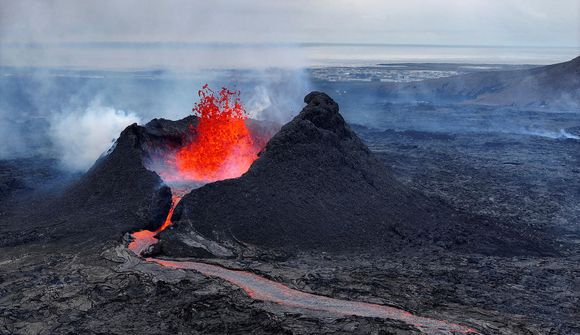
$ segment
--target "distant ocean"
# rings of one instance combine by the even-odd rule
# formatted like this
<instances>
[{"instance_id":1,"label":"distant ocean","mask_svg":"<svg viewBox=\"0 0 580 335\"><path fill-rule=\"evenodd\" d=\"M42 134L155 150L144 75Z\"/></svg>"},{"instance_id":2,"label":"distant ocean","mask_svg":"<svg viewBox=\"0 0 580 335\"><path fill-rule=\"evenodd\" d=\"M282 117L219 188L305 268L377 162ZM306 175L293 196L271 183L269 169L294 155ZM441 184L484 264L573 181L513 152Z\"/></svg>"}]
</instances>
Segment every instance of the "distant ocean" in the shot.
<instances>
[{"instance_id":1,"label":"distant ocean","mask_svg":"<svg viewBox=\"0 0 580 335\"><path fill-rule=\"evenodd\" d=\"M0 45L0 66L118 70L151 70L157 69L179 71L189 71L213 69L254 69L278 67L283 68L301 68L335 66L365 66L383 63L430 63L509 64L549 64L569 60L580 55L580 48L534 47L502 47L407 45L349 44L254 44L250 45L231 44L145 43L118 43L79 43L44 45Z\"/></svg>"},{"instance_id":2,"label":"distant ocean","mask_svg":"<svg viewBox=\"0 0 580 335\"><path fill-rule=\"evenodd\" d=\"M466 46L441 46L419 45L311 45L306 49L310 59L316 65L342 65L346 64L353 65L364 65L382 63L457 63L488 64L536 64L541 65L561 62L569 60L580 55L580 48L555 48L533 47L488 47Z\"/></svg>"}]
</instances>

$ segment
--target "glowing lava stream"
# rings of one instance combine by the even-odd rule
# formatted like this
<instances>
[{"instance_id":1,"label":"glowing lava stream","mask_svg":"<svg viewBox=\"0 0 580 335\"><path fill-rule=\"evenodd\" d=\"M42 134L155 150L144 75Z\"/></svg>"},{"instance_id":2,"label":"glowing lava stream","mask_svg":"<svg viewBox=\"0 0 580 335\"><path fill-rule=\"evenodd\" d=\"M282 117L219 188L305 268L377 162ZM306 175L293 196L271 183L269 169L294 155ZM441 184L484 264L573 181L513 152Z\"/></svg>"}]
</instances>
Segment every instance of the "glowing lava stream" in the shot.
<instances>
[{"instance_id":1,"label":"glowing lava stream","mask_svg":"<svg viewBox=\"0 0 580 335\"><path fill-rule=\"evenodd\" d=\"M157 243L158 239L154 236L158 233L164 230L171 225L171 220L175 208L183 196L189 192L195 186L189 185L182 185L179 187L171 187L172 195L172 201L170 209L166 218L161 226L154 231L146 230L142 230L131 234L133 240L129 243L128 248L138 256L142 255L149 247Z\"/></svg>"},{"instance_id":2,"label":"glowing lava stream","mask_svg":"<svg viewBox=\"0 0 580 335\"><path fill-rule=\"evenodd\" d=\"M249 272L228 269L220 266L204 263L188 261L173 261L146 257L146 261L156 263L164 267L196 271L208 277L218 277L241 288L253 299L275 303L296 308L328 312L341 315L353 315L365 317L373 317L397 320L413 325L426 334L479 334L475 329L464 326L443 321L414 315L406 311L393 307L362 302L343 300L307 293L292 289L280 283L272 281ZM134 239L127 247L138 256L158 241L154 235L171 225L171 216L176 205L187 191L174 191L172 206L164 223L160 228L153 232L146 230L132 234Z\"/></svg>"},{"instance_id":3,"label":"glowing lava stream","mask_svg":"<svg viewBox=\"0 0 580 335\"><path fill-rule=\"evenodd\" d=\"M272 281L249 272L227 269L219 266L203 263L187 261L173 261L151 258L146 258L147 261L154 262L166 267L190 270L194 270L206 276L218 277L231 283L243 289L253 299L276 303L292 307L312 310L323 311L343 315L354 315L366 317L373 317L397 320L413 325L425 333L430 334L479 334L475 329L456 324L424 317L416 316L406 311L392 307L368 303L336 299L303 292L292 289L280 283Z\"/></svg>"}]
</instances>

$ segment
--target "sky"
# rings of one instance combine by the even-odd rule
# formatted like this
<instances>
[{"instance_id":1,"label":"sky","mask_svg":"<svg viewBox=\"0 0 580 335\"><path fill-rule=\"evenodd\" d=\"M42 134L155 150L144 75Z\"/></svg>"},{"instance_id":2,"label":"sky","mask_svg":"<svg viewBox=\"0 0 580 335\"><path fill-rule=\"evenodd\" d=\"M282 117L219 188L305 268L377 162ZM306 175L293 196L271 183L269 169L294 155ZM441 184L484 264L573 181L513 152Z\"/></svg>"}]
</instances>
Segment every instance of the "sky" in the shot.
<instances>
[{"instance_id":1,"label":"sky","mask_svg":"<svg viewBox=\"0 0 580 335\"><path fill-rule=\"evenodd\" d=\"M189 0L107 0L89 1L67 0L0 0L0 43L74 43L119 42L157 43L172 42L203 43L362 43L397 44L474 45L580 47L580 0L415 0L393 1L367 0L291 0L285 1L259 0L203 1Z\"/></svg>"}]
</instances>

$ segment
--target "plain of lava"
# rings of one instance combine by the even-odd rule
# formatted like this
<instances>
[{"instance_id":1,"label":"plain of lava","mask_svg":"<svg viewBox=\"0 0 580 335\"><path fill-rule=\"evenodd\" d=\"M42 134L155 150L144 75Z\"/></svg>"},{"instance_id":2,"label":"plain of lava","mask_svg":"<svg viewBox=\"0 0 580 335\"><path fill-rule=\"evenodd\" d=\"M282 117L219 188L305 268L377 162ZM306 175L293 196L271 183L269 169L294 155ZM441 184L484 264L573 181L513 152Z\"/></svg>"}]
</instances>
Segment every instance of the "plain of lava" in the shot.
<instances>
[{"instance_id":1,"label":"plain of lava","mask_svg":"<svg viewBox=\"0 0 580 335\"><path fill-rule=\"evenodd\" d=\"M517 254L522 250L536 250L541 244L483 219L459 213L440 200L428 197L398 182L384 162L379 161L345 122L336 103L325 93L313 92L304 97L306 105L299 115L280 129L272 124L244 119L252 144L270 138L248 167L239 177L228 175L225 180L183 178L187 187L175 180L165 181L168 166L175 170L174 159L183 148L190 147L199 137L200 116L193 115L177 121L155 119L143 126L131 125L123 131L112 151L98 160L91 169L67 194L62 208L84 216L83 225L66 225L67 231L54 230L63 235L75 228L79 233L74 238L108 240L117 239L124 233L125 243L137 254L166 267L195 270L209 276L216 276L241 287L253 298L301 308L328 311L333 313L398 319L432 334L469 333L476 331L468 327L417 316L395 308L304 293L250 273L192 261L177 261L166 257L251 258L265 254L271 257L287 252L321 250L340 253L361 250L385 253L404 248L425 250L434 244L443 248L491 254Z\"/></svg>"}]
</instances>

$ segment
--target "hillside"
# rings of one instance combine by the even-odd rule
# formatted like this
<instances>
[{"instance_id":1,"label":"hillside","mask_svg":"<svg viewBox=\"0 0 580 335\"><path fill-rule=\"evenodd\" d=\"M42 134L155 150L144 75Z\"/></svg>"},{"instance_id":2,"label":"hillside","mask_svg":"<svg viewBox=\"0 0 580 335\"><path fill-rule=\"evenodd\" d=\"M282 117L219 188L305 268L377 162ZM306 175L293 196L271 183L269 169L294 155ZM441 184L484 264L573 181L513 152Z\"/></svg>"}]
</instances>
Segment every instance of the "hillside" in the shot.
<instances>
[{"instance_id":1,"label":"hillside","mask_svg":"<svg viewBox=\"0 0 580 335\"><path fill-rule=\"evenodd\" d=\"M570 109L579 108L580 104L580 56L570 61L562 63L523 70L482 72L405 84L388 84L383 87L384 93L392 97L404 100L420 100L436 102L454 102L458 101L481 104L503 106L538 107L546 107Z\"/></svg>"}]
</instances>

